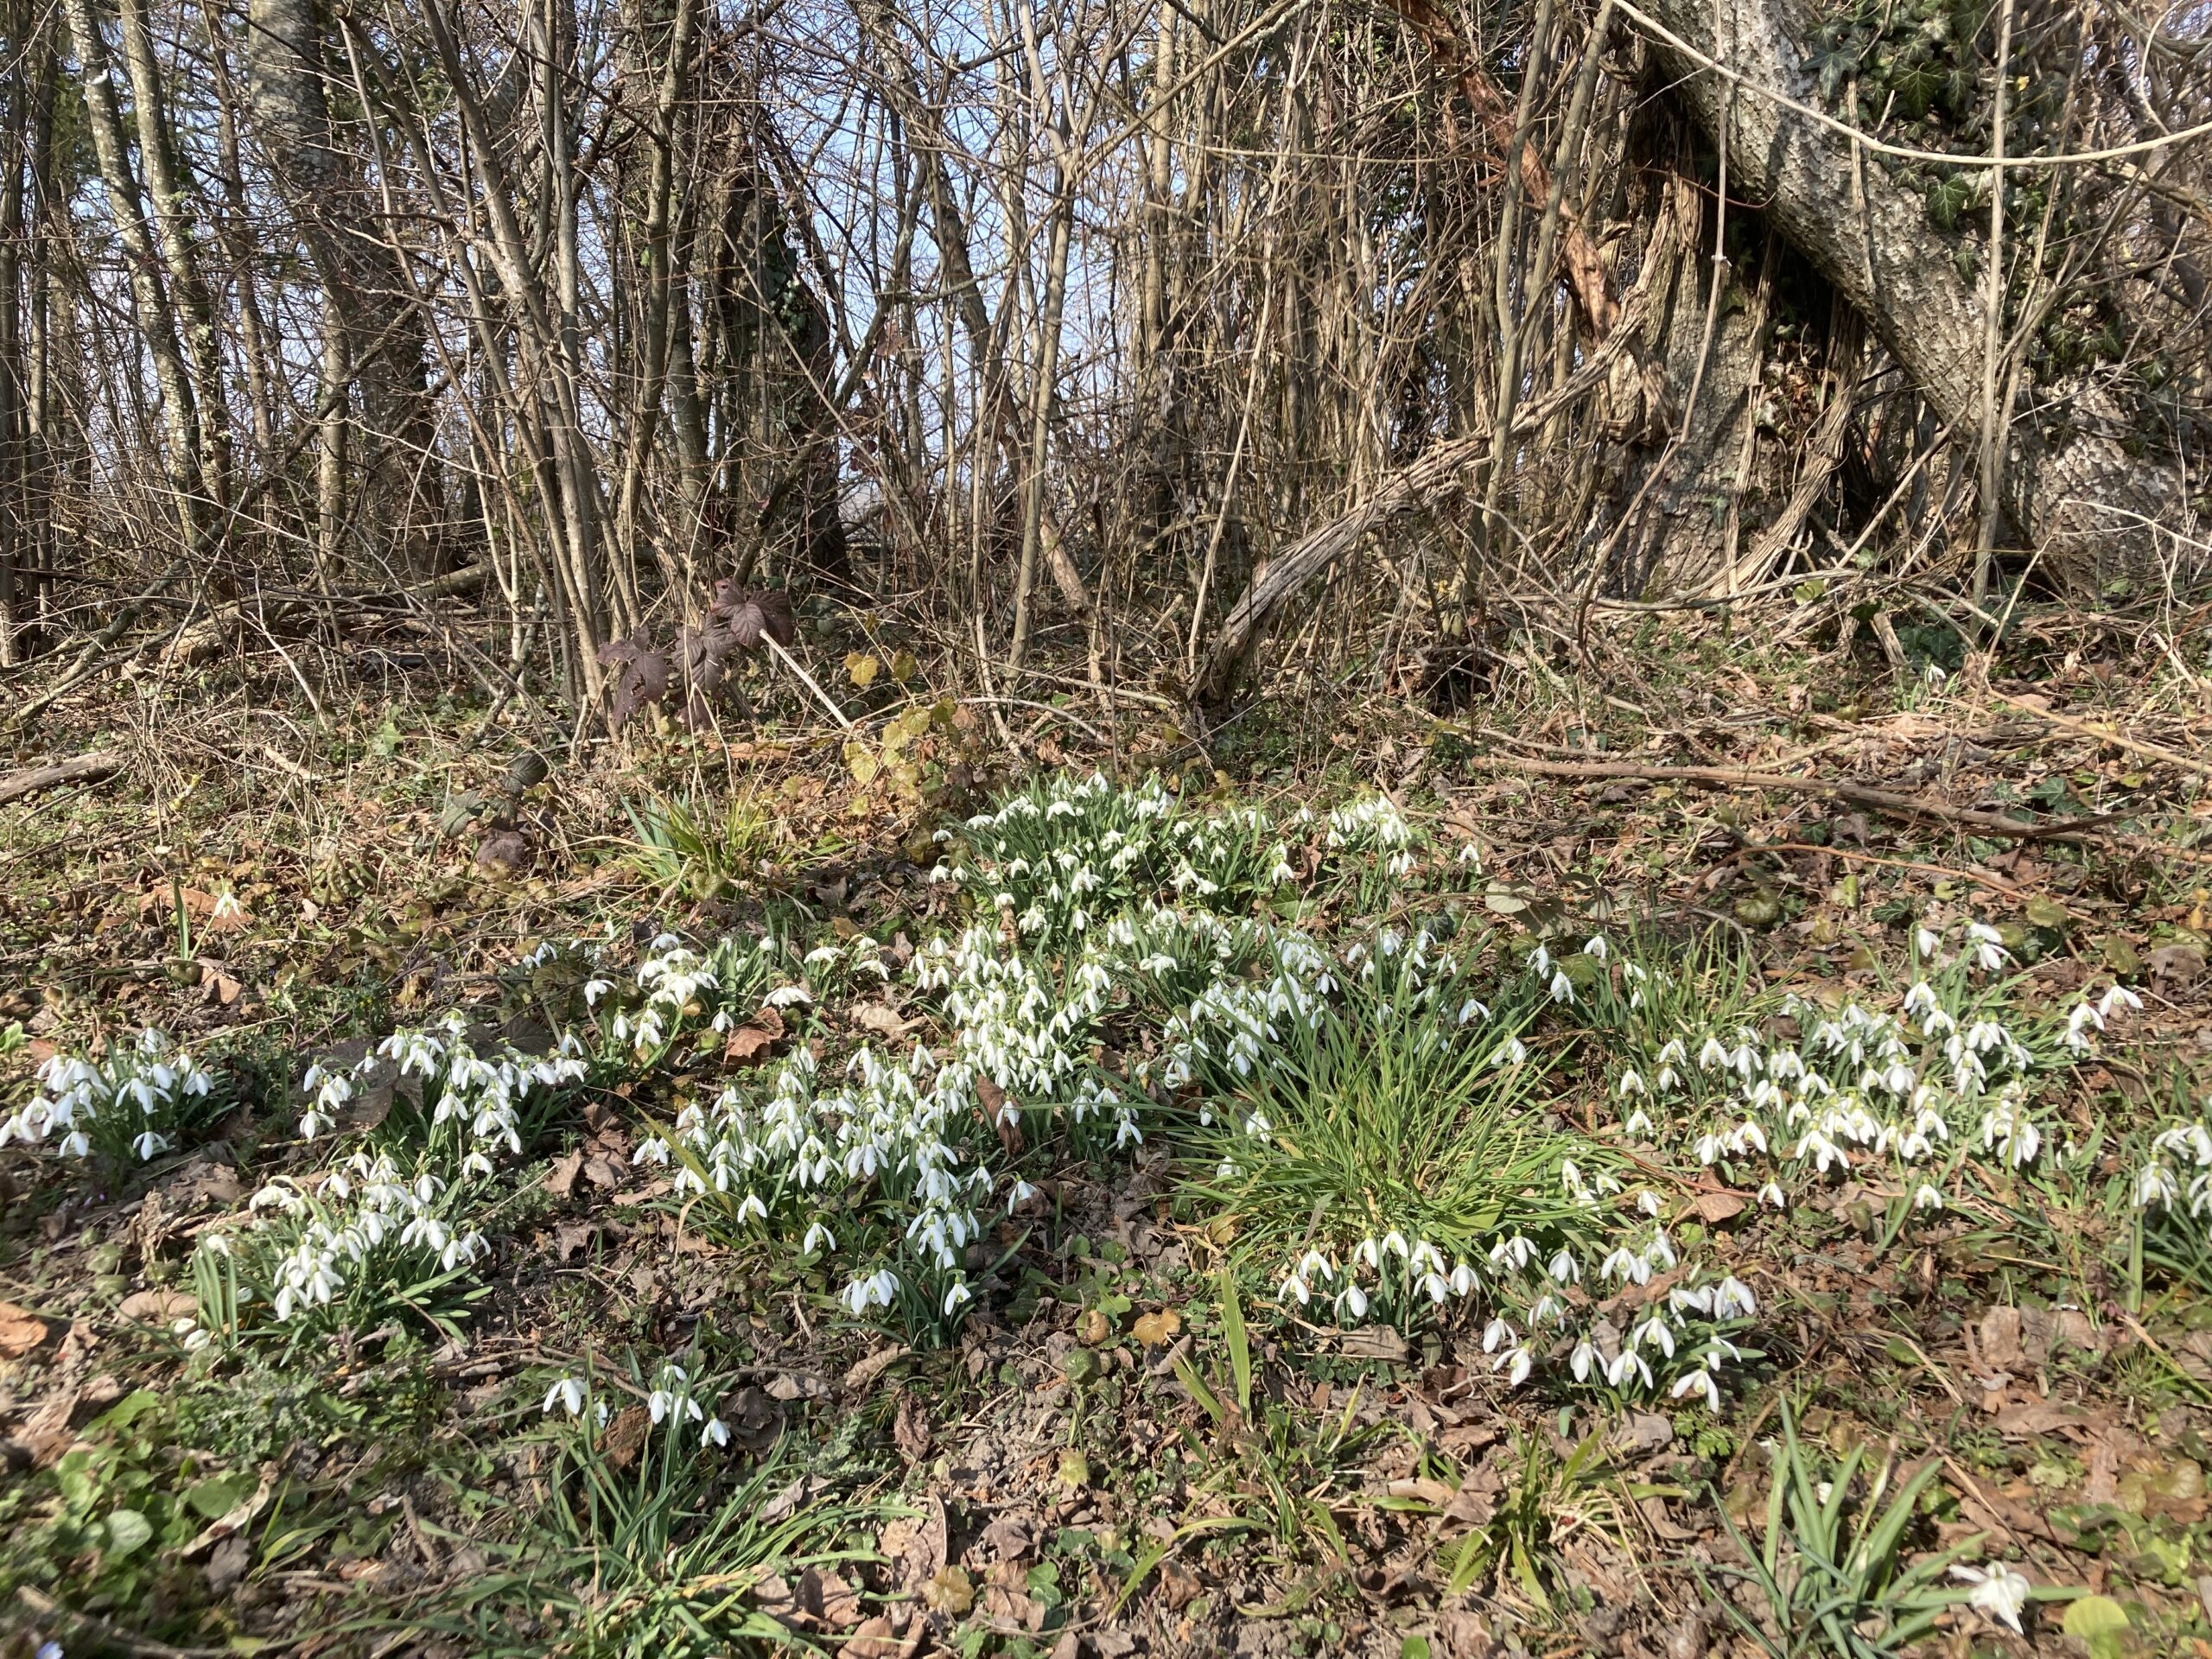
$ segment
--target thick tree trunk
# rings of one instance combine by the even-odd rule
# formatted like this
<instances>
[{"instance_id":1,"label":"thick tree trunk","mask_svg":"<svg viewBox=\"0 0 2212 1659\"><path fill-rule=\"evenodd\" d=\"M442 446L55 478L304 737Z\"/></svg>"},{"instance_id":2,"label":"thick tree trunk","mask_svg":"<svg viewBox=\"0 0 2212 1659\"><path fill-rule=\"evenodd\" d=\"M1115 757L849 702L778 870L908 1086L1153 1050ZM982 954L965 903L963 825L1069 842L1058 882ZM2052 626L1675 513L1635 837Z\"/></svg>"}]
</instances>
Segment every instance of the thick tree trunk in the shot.
<instances>
[{"instance_id":1,"label":"thick tree trunk","mask_svg":"<svg viewBox=\"0 0 2212 1659\"><path fill-rule=\"evenodd\" d=\"M1662 41L1657 50L1678 95L1716 144L1726 122L1732 173L1775 226L1861 315L1945 420L1969 433L1980 424L1985 353L1984 312L1955 262L1955 240L1930 225L1923 203L1847 137L1751 89L1770 86L1815 108L1820 93L1805 63L1815 21L1803 0L1649 0L1654 17L1694 48L1744 77L1741 87ZM2142 563L2153 554L2157 535L2147 525L2168 522L2183 492L2172 466L2128 453L2129 423L2107 387L2047 388L2022 402L2050 412L2049 432L2023 420L2008 434L2001 502L2018 538L2044 550L2048 567L2086 575L2119 560Z\"/></svg>"},{"instance_id":2,"label":"thick tree trunk","mask_svg":"<svg viewBox=\"0 0 2212 1659\"><path fill-rule=\"evenodd\" d=\"M394 537L402 569L422 575L431 557L428 543L442 516L442 481L433 448L435 433L426 387L426 331L402 280L365 231L379 219L362 185L363 162L337 148L324 88L325 40L313 0L251 0L247 40L251 104L264 147L273 160L326 296L325 323L343 330L343 350L326 351L325 364L341 363L359 384L366 441L357 458L370 483L372 501L355 519Z\"/></svg>"}]
</instances>

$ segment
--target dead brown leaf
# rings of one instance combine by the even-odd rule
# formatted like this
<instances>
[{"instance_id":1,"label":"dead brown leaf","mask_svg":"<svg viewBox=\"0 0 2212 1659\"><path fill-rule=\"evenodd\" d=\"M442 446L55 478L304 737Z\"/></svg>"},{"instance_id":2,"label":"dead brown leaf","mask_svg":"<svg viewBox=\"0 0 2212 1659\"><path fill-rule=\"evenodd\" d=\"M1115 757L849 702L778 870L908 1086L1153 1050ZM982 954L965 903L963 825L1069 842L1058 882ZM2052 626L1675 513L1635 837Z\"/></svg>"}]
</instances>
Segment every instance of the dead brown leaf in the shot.
<instances>
[{"instance_id":1,"label":"dead brown leaf","mask_svg":"<svg viewBox=\"0 0 2212 1659\"><path fill-rule=\"evenodd\" d=\"M760 1063L787 1031L779 1010L765 1006L746 1022L731 1032L725 1044L724 1060L726 1066L739 1067Z\"/></svg>"},{"instance_id":2,"label":"dead brown leaf","mask_svg":"<svg viewBox=\"0 0 2212 1659\"><path fill-rule=\"evenodd\" d=\"M902 1392L899 1396L893 1427L894 1440L900 1451L911 1460L918 1462L929 1454L931 1446L932 1436L926 1409L914 1392Z\"/></svg>"},{"instance_id":3,"label":"dead brown leaf","mask_svg":"<svg viewBox=\"0 0 2212 1659\"><path fill-rule=\"evenodd\" d=\"M841 1387L849 1395L856 1395L864 1390L893 1363L907 1355L910 1351L902 1344L893 1344L869 1353L849 1368L841 1380Z\"/></svg>"},{"instance_id":4,"label":"dead brown leaf","mask_svg":"<svg viewBox=\"0 0 2212 1659\"><path fill-rule=\"evenodd\" d=\"M975 1086L980 1117L995 1132L1008 1157L1020 1157L1026 1147L1019 1116L1020 1103L988 1077L977 1077Z\"/></svg>"},{"instance_id":5,"label":"dead brown leaf","mask_svg":"<svg viewBox=\"0 0 2212 1659\"><path fill-rule=\"evenodd\" d=\"M14 1359L26 1357L44 1344L54 1329L43 1318L11 1302L0 1302L0 1358Z\"/></svg>"},{"instance_id":6,"label":"dead brown leaf","mask_svg":"<svg viewBox=\"0 0 2212 1659\"><path fill-rule=\"evenodd\" d=\"M1705 1224L1713 1225L1732 1219L1748 1207L1748 1200L1732 1192L1700 1189L1694 1196L1688 1207Z\"/></svg>"},{"instance_id":7,"label":"dead brown leaf","mask_svg":"<svg viewBox=\"0 0 2212 1659\"><path fill-rule=\"evenodd\" d=\"M639 1461L651 1431L651 1416L645 1407L633 1405L619 1412L608 1424L601 1439L601 1452L608 1466L619 1471L628 1470Z\"/></svg>"},{"instance_id":8,"label":"dead brown leaf","mask_svg":"<svg viewBox=\"0 0 2212 1659\"><path fill-rule=\"evenodd\" d=\"M1147 1347L1154 1347L1173 1340L1180 1329L1182 1322L1179 1313L1171 1307L1140 1316L1134 1323L1133 1332L1139 1342Z\"/></svg>"},{"instance_id":9,"label":"dead brown leaf","mask_svg":"<svg viewBox=\"0 0 2212 1659\"><path fill-rule=\"evenodd\" d=\"M192 1317L197 1311L196 1298L188 1293L151 1289L137 1292L124 1298L117 1312L125 1320L150 1325L166 1325L176 1319Z\"/></svg>"},{"instance_id":10,"label":"dead brown leaf","mask_svg":"<svg viewBox=\"0 0 2212 1659\"><path fill-rule=\"evenodd\" d=\"M583 1155L580 1151L565 1154L553 1160L543 1181L545 1190L560 1198L569 1197L583 1164Z\"/></svg>"},{"instance_id":11,"label":"dead brown leaf","mask_svg":"<svg viewBox=\"0 0 2212 1659\"><path fill-rule=\"evenodd\" d=\"M1341 1333L1338 1338L1339 1351L1349 1357L1378 1360L1389 1363L1402 1363L1409 1351L1403 1337L1393 1327L1380 1325L1363 1327Z\"/></svg>"},{"instance_id":12,"label":"dead brown leaf","mask_svg":"<svg viewBox=\"0 0 2212 1659\"><path fill-rule=\"evenodd\" d=\"M850 1014L851 1022L857 1027L893 1041L899 1039L913 1029L913 1023L903 1018L888 1007L880 1004L863 1002L855 1007Z\"/></svg>"}]
</instances>

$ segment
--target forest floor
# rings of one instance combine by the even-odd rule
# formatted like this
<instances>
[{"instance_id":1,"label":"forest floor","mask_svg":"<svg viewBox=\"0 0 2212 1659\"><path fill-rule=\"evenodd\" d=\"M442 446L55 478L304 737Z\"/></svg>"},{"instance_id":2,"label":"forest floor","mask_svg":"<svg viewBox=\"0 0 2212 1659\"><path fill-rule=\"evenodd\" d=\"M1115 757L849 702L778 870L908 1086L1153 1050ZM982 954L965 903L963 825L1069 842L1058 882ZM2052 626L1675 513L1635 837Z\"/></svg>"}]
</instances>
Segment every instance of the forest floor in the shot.
<instances>
[{"instance_id":1,"label":"forest floor","mask_svg":"<svg viewBox=\"0 0 2212 1659\"><path fill-rule=\"evenodd\" d=\"M110 753L119 764L0 809L0 1620L16 1652L709 1655L785 1644L854 1655L1388 1654L2212 1653L2212 1243L2191 1203L2212 1154L2212 757L2207 686L2124 622L2025 610L1986 676L1771 645L1766 626L1704 617L1600 639L1598 672L1520 650L1464 712L1314 691L1269 699L1202 741L1163 698L939 698L894 641L803 641L861 728L849 736L798 706L738 737L662 730L510 779L516 741L425 674L311 711L281 664L133 681L57 713L16 765Z\"/></svg>"}]
</instances>

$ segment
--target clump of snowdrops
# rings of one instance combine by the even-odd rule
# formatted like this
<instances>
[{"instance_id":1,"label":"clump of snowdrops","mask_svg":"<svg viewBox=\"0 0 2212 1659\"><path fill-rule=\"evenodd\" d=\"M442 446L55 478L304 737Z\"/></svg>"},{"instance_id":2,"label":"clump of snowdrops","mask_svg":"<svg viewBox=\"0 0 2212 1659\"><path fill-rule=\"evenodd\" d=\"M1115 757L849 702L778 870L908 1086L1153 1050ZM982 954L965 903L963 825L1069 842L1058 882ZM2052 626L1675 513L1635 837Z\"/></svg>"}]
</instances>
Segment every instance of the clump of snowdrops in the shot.
<instances>
[{"instance_id":1,"label":"clump of snowdrops","mask_svg":"<svg viewBox=\"0 0 2212 1659\"><path fill-rule=\"evenodd\" d=\"M147 1162L175 1148L216 1116L228 1104L214 1077L162 1032L149 1027L132 1042L115 1045L99 1057L54 1054L41 1064L36 1075L40 1090L30 1102L0 1122L0 1147L13 1143L46 1147L57 1155L73 1159L101 1159L118 1165Z\"/></svg>"}]
</instances>

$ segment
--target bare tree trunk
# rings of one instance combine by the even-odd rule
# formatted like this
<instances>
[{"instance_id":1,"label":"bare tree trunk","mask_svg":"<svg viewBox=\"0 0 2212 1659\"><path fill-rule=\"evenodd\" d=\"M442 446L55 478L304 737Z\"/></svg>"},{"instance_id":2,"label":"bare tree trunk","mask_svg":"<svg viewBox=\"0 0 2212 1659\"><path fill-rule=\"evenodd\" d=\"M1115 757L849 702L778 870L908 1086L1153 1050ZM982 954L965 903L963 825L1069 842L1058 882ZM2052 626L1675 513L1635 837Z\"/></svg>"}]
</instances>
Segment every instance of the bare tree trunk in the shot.
<instances>
[{"instance_id":1,"label":"bare tree trunk","mask_svg":"<svg viewBox=\"0 0 2212 1659\"><path fill-rule=\"evenodd\" d=\"M1653 0L1654 16L1699 53L1726 65L1751 85L1738 91L1694 59L1661 43L1677 92L1707 133L1717 137L1725 119L1738 173L1770 220L1862 316L1946 422L1960 433L1975 429L1981 409L1986 320L1954 257L1955 241L1931 226L1923 204L1841 137L1754 90L1769 86L1810 105L1821 97L1805 47L1815 23L1803 0ZM2010 453L1999 493L2018 533L2046 550L2050 565L2094 572L2113 558L2147 563L2156 544L2150 525L2170 523L2184 492L2172 466L2129 454L2120 439L2131 426L2107 387L2066 388L2067 423L2049 440L2024 422L2006 435ZM2059 388L2043 388L2046 400L2057 401Z\"/></svg>"},{"instance_id":2,"label":"bare tree trunk","mask_svg":"<svg viewBox=\"0 0 2212 1659\"><path fill-rule=\"evenodd\" d=\"M232 461L232 438L213 299L202 268L193 222L193 180L172 131L162 80L146 16L145 0L118 0L123 50L130 81L138 152L184 346L193 368L205 475L209 495L218 507L227 501Z\"/></svg>"},{"instance_id":3,"label":"bare tree trunk","mask_svg":"<svg viewBox=\"0 0 2212 1659\"><path fill-rule=\"evenodd\" d=\"M134 305L141 334L151 356L161 394L167 440L163 460L187 553L198 555L207 544L213 497L207 487L193 379L180 345L177 318L161 276L162 267L149 226L137 178L133 171L104 36L90 0L64 0L92 140L117 234L127 257Z\"/></svg>"}]
</instances>

